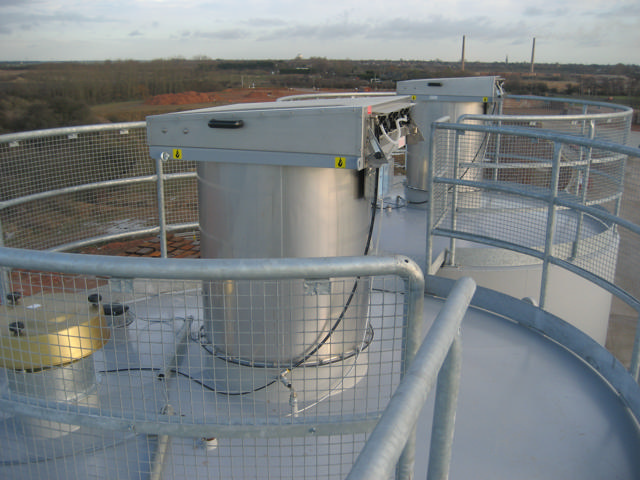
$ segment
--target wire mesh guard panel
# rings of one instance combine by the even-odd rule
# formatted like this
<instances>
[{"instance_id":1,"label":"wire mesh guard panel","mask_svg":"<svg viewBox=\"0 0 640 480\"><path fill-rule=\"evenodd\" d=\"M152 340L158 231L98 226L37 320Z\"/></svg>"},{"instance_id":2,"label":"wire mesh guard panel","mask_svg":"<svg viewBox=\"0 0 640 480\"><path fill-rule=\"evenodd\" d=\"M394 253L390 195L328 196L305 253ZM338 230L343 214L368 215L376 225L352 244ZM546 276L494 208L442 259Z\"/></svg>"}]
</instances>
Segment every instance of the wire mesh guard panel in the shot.
<instances>
[{"instance_id":1,"label":"wire mesh guard panel","mask_svg":"<svg viewBox=\"0 0 640 480\"><path fill-rule=\"evenodd\" d=\"M18 415L10 407L0 414L0 477L9 479L38 478L151 478L161 470L164 478L344 478L363 445L369 428L385 407L400 378L403 346L404 282L396 277L344 278L316 281L294 280L225 282L122 280L38 272L13 271L11 277L11 290L24 294L9 305L0 306L0 399L5 405L20 406ZM314 434L317 425L329 425L328 435ZM158 435L163 425L172 427L172 437ZM145 424L149 435L135 434L136 425Z\"/></svg>"},{"instance_id":2,"label":"wire mesh guard panel","mask_svg":"<svg viewBox=\"0 0 640 480\"><path fill-rule=\"evenodd\" d=\"M106 126L104 128L85 130L79 128L77 133L37 137L0 143L0 221L4 235L4 246L37 249L47 249L91 238L129 233L158 226L158 212L155 162L149 157L144 126L117 128ZM166 218L171 225L196 222L198 217L195 178L182 178L179 174L191 173L195 176L195 164L172 160L164 165L166 189Z\"/></svg>"},{"instance_id":3,"label":"wire mesh guard panel","mask_svg":"<svg viewBox=\"0 0 640 480\"><path fill-rule=\"evenodd\" d=\"M628 228L618 227L618 232L620 236L620 249L618 261L625 264L626 268L617 268L616 273L615 283L635 298L640 300L640 283L632 273L640 271L640 236ZM624 192L620 205L619 216L635 225L640 225L640 158L629 158L625 165ZM632 318L637 318L638 313L627 307L624 312Z\"/></svg>"},{"instance_id":4,"label":"wire mesh guard panel","mask_svg":"<svg viewBox=\"0 0 640 480\"><path fill-rule=\"evenodd\" d=\"M549 250L551 256L568 262L609 282L614 282L620 237L617 228L600 213L608 212L614 214L620 209L624 189L626 197L633 194L623 187L626 156L605 150L584 147L567 141L563 142L512 134L476 131L451 131L443 128L436 136L434 203L433 225L438 233L448 235L464 235L477 238L482 242L498 242L545 253L545 245L549 238L553 247ZM592 207L588 213L555 206L553 198ZM472 183L455 186L450 180L465 180ZM549 224L552 205L554 209L553 224ZM557 160L557 180L552 175Z\"/></svg>"},{"instance_id":5,"label":"wire mesh guard panel","mask_svg":"<svg viewBox=\"0 0 640 480\"><path fill-rule=\"evenodd\" d=\"M549 130L602 140L624 144L626 141L631 120L631 115L614 106L579 104L574 104L563 101L548 101L537 99L513 99L507 98L504 103L503 113L507 115L520 116L524 115L537 117L529 119L502 119L499 123L503 126L509 126L530 127ZM575 118L579 115L583 118Z\"/></svg>"}]
</instances>

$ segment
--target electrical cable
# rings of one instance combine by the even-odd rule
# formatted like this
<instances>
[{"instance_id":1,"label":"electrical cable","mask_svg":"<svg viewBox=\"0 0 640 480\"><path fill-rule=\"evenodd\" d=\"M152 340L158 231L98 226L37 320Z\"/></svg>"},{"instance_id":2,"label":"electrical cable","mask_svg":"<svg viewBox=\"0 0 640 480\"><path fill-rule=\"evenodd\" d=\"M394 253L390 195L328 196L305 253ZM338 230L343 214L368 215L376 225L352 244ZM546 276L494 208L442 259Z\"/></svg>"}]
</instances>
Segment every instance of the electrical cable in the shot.
<instances>
[{"instance_id":1,"label":"electrical cable","mask_svg":"<svg viewBox=\"0 0 640 480\"><path fill-rule=\"evenodd\" d=\"M169 370L174 374L184 377L210 391L223 395L233 396L236 395L243 395L255 392L263 389L271 385L277 381L277 379L254 390L245 392L225 392L216 390L215 388L208 385L187 373L174 369ZM100 374L129 372L138 371L145 371L160 372L164 369L156 367L123 367L119 368L99 371ZM158 380L163 381L165 377L157 377Z\"/></svg>"},{"instance_id":2,"label":"electrical cable","mask_svg":"<svg viewBox=\"0 0 640 480\"><path fill-rule=\"evenodd\" d=\"M214 387L210 386L189 374L175 369L170 370L177 375L181 376L190 380L209 391L222 395L231 396L237 396L250 394L264 389L280 381L283 373L282 373L275 379L255 389L241 392L227 392L218 390ZM363 346L355 349L345 354L329 360L316 362L310 365L314 367L328 365L339 361L343 361L353 357L365 350L372 343L374 336L374 330L369 324L363 342L362 341ZM295 367L293 365L291 368L282 371L288 373ZM291 383L284 385L291 389ZM162 369L153 369L157 371Z\"/></svg>"}]
</instances>

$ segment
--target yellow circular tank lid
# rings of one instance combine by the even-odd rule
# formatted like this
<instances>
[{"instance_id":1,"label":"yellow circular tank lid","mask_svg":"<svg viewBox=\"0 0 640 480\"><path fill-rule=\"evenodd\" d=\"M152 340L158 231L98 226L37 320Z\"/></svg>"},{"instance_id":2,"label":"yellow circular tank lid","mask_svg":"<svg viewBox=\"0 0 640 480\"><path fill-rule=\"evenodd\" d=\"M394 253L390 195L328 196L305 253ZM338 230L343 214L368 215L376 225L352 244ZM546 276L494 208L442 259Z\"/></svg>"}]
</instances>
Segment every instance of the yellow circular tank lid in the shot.
<instances>
[{"instance_id":1,"label":"yellow circular tank lid","mask_svg":"<svg viewBox=\"0 0 640 480\"><path fill-rule=\"evenodd\" d=\"M26 297L12 305L0 305L0 367L22 370L37 370L67 364L92 354L106 343L110 336L110 331L102 311L102 306L88 301L86 294L53 293Z\"/></svg>"}]
</instances>

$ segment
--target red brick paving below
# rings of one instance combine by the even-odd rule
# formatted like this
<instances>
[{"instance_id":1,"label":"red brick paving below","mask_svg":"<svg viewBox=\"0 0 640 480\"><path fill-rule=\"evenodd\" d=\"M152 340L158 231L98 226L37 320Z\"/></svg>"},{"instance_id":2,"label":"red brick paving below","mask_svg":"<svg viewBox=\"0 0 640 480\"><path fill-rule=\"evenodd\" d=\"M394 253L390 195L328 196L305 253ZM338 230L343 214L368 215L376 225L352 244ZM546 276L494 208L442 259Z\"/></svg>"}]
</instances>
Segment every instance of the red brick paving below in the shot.
<instances>
[{"instance_id":1,"label":"red brick paving below","mask_svg":"<svg viewBox=\"0 0 640 480\"><path fill-rule=\"evenodd\" d=\"M160 257L161 253L160 240L158 236L154 236L122 241L116 241L96 246L84 247L75 253L103 255L128 256L137 257ZM200 244L198 234L173 234L171 233L167 235L167 254L169 258L200 258Z\"/></svg>"}]
</instances>

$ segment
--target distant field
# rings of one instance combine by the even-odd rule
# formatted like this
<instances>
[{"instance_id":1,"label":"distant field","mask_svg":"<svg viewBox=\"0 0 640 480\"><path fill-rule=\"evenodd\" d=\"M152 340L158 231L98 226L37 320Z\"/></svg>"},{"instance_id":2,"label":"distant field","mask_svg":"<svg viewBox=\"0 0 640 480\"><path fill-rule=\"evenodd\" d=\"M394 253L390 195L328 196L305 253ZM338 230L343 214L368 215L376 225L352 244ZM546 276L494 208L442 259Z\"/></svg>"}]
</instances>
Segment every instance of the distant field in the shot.
<instances>
[{"instance_id":1,"label":"distant field","mask_svg":"<svg viewBox=\"0 0 640 480\"><path fill-rule=\"evenodd\" d=\"M269 101L288 94L317 91L394 90L397 81L415 78L435 78L465 75L498 75L505 79L505 91L514 94L569 96L588 95L586 99L614 101L640 109L640 66L629 66L537 64L535 75L529 74L529 63L467 62L463 73L459 68L459 62L425 61L331 60L313 56L307 59L273 60L215 60L206 58L182 59L159 59L151 61L57 62L0 62L0 133L6 133L105 122L142 121L149 115L236 103Z\"/></svg>"},{"instance_id":2,"label":"distant field","mask_svg":"<svg viewBox=\"0 0 640 480\"><path fill-rule=\"evenodd\" d=\"M151 115L209 107L216 105L211 103L207 103L175 105L149 105L142 101L129 101L127 102L121 102L98 105L91 107L92 113L98 118L106 122L119 122L140 121L144 120L147 116Z\"/></svg>"},{"instance_id":3,"label":"distant field","mask_svg":"<svg viewBox=\"0 0 640 480\"><path fill-rule=\"evenodd\" d=\"M104 104L91 107L92 113L101 120L108 122L140 121L151 115L209 107L234 103L240 103L274 101L278 98L289 95L314 92L313 90L305 89L277 88L231 88L223 91L206 94L191 92L186 92L175 94L164 94L149 98L144 101L139 100ZM210 96L211 102L192 102L192 99L198 99L203 96ZM323 90L324 93L331 90Z\"/></svg>"}]
</instances>

